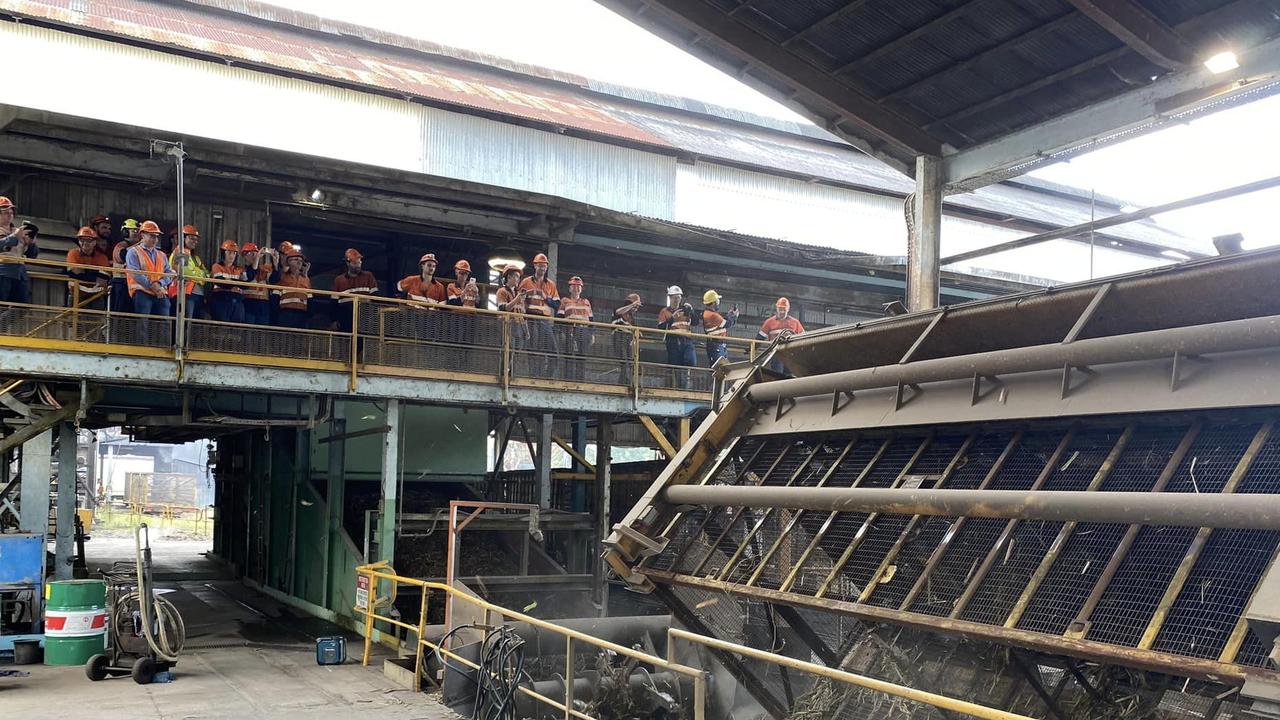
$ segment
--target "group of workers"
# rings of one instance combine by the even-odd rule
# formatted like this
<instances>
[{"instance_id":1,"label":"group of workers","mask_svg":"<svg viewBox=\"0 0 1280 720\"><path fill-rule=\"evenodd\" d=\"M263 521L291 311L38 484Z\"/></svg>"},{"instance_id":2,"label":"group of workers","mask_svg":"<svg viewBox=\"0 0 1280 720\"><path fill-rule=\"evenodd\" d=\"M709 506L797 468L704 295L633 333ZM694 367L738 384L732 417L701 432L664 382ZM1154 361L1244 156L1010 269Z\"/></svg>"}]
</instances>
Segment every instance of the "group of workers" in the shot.
<instances>
[{"instance_id":1,"label":"group of workers","mask_svg":"<svg viewBox=\"0 0 1280 720\"><path fill-rule=\"evenodd\" d=\"M66 256L70 298L82 307L145 315L174 315L180 303L187 318L304 329L310 325L310 264L297 246L285 241L276 248L260 248L253 242L222 241L214 263L208 265L199 255L200 232L190 223L170 234L173 249L167 256L159 245L164 232L156 221L128 219L119 227L121 240L112 244L112 221L99 214L75 234L76 245ZM521 315L513 340L516 349L530 352L544 375L561 349L570 356L586 356L595 340L587 324L596 321L591 302L583 296L584 281L576 275L567 280L568 295L562 298L548 273L549 261L544 253L533 258L531 275L525 276L521 265L511 264L501 268L496 296L497 310ZM666 305L659 310L657 327L664 330L668 365L697 367L694 333L704 333L707 364L712 365L729 354L727 344L715 338L727 337L739 316L737 305L722 313L722 297L715 289L704 292L701 312L684 300L684 291L676 284L667 288ZM472 308L483 306L481 290L466 259L455 262L452 283L436 279L439 264L434 252L419 257L419 271L395 283L396 294L417 303ZM351 332L355 297L378 295L379 283L372 273L363 269L363 255L351 247L344 252L344 269L332 282L332 291L340 294L332 305L331 328ZM0 257L36 258L38 228L28 223L14 226L15 205L0 195L0 232L8 231L0 241ZM30 282L24 262L0 262L0 302L30 303ZM783 296L757 333L758 339L771 341L805 331ZM630 293L626 304L612 311L611 324L633 328L643 304L638 294ZM630 359L630 341L614 350ZM581 360L568 374L581 376ZM557 328L551 318L568 320ZM475 332L469 324L461 333Z\"/></svg>"}]
</instances>

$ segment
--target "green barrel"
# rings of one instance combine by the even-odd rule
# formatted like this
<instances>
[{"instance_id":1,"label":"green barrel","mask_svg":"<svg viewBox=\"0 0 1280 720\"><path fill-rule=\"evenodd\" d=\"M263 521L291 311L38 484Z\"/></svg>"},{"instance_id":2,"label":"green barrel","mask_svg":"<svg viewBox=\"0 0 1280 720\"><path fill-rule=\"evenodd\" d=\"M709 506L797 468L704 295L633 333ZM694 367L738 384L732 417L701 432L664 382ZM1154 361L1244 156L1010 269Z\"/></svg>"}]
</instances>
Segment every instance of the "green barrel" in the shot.
<instances>
[{"instance_id":1,"label":"green barrel","mask_svg":"<svg viewBox=\"0 0 1280 720\"><path fill-rule=\"evenodd\" d=\"M106 586L103 580L71 580L49 582L46 586L45 633L45 665L82 665L93 655L105 652L107 625Z\"/></svg>"}]
</instances>

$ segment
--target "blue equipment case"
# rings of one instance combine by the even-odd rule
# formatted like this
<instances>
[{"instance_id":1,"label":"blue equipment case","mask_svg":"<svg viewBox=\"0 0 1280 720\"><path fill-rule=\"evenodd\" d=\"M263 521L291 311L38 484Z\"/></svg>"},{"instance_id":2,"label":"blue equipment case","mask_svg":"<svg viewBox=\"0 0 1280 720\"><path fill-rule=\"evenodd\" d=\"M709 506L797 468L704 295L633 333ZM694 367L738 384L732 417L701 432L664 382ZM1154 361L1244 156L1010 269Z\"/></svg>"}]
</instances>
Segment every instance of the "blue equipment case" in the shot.
<instances>
[{"instance_id":1,"label":"blue equipment case","mask_svg":"<svg viewBox=\"0 0 1280 720\"><path fill-rule=\"evenodd\" d=\"M318 665L334 665L343 664L346 659L346 645L345 638L341 636L317 638L316 642L316 661Z\"/></svg>"}]
</instances>

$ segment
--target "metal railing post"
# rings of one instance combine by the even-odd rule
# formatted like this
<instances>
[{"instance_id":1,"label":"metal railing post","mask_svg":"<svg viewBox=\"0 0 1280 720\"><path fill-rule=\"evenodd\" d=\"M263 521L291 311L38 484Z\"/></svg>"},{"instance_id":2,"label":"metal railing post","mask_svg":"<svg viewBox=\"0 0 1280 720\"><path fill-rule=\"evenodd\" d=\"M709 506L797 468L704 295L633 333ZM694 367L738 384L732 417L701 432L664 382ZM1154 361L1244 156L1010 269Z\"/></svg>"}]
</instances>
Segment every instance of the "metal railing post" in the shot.
<instances>
[{"instance_id":1,"label":"metal railing post","mask_svg":"<svg viewBox=\"0 0 1280 720\"><path fill-rule=\"evenodd\" d=\"M507 401L514 360L512 349L512 318L508 315L503 315L501 319L502 323L502 355L500 373L501 377L503 401Z\"/></svg>"},{"instance_id":2,"label":"metal railing post","mask_svg":"<svg viewBox=\"0 0 1280 720\"><path fill-rule=\"evenodd\" d=\"M359 307L360 299L358 295L353 295L351 305L352 325L350 337L349 360L350 364L349 391L354 393L357 385L359 318Z\"/></svg>"},{"instance_id":3,"label":"metal railing post","mask_svg":"<svg viewBox=\"0 0 1280 720\"><path fill-rule=\"evenodd\" d=\"M574 678L574 673L573 636L566 636L566 656L564 677L565 679L565 720L572 720L573 716Z\"/></svg>"},{"instance_id":4,"label":"metal railing post","mask_svg":"<svg viewBox=\"0 0 1280 720\"><path fill-rule=\"evenodd\" d=\"M78 331L79 321L80 289L78 280L70 283L72 303L72 333L70 339L75 340L79 338L79 333Z\"/></svg>"},{"instance_id":5,"label":"metal railing post","mask_svg":"<svg viewBox=\"0 0 1280 720\"><path fill-rule=\"evenodd\" d=\"M631 332L633 333L630 352L632 364L632 373L631 382L633 393L633 402L637 405L639 400L642 376L640 366L640 346L642 336L638 328L633 328Z\"/></svg>"},{"instance_id":6,"label":"metal railing post","mask_svg":"<svg viewBox=\"0 0 1280 720\"><path fill-rule=\"evenodd\" d=\"M427 623L427 614L429 590L421 587L420 615L415 646L415 673L412 688L415 693L421 691L421 681L423 670L425 630Z\"/></svg>"}]
</instances>

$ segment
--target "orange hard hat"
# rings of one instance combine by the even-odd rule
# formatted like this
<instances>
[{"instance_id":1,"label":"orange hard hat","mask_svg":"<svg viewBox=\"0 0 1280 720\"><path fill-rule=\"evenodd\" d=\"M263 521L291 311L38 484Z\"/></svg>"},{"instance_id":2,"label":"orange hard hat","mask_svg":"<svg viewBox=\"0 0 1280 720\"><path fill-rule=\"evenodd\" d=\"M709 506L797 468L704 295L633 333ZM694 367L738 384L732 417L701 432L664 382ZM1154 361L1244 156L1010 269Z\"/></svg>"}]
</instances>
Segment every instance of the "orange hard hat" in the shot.
<instances>
[{"instance_id":1,"label":"orange hard hat","mask_svg":"<svg viewBox=\"0 0 1280 720\"><path fill-rule=\"evenodd\" d=\"M12 201L8 197L4 196L0 196L0 209L7 208L12 209L16 209L16 207Z\"/></svg>"},{"instance_id":2,"label":"orange hard hat","mask_svg":"<svg viewBox=\"0 0 1280 720\"><path fill-rule=\"evenodd\" d=\"M151 220L147 220L142 223L139 229L141 233L162 234L162 231L159 225L155 222Z\"/></svg>"},{"instance_id":3,"label":"orange hard hat","mask_svg":"<svg viewBox=\"0 0 1280 720\"><path fill-rule=\"evenodd\" d=\"M193 235L197 237L200 236L198 231L194 225L187 224L183 226L182 231L184 235Z\"/></svg>"},{"instance_id":4,"label":"orange hard hat","mask_svg":"<svg viewBox=\"0 0 1280 720\"><path fill-rule=\"evenodd\" d=\"M252 242L247 242L242 246L241 251L245 253L256 252L259 250L258 246Z\"/></svg>"},{"instance_id":5,"label":"orange hard hat","mask_svg":"<svg viewBox=\"0 0 1280 720\"><path fill-rule=\"evenodd\" d=\"M96 241L97 235L91 226L85 226L80 228L76 235L77 240L85 239L94 240Z\"/></svg>"},{"instance_id":6,"label":"orange hard hat","mask_svg":"<svg viewBox=\"0 0 1280 720\"><path fill-rule=\"evenodd\" d=\"M776 301L775 306L777 308L790 309L790 304L789 300L785 297L781 297Z\"/></svg>"},{"instance_id":7,"label":"orange hard hat","mask_svg":"<svg viewBox=\"0 0 1280 720\"><path fill-rule=\"evenodd\" d=\"M507 264L503 270L503 277L513 272L518 274L522 273L522 268L518 265L511 263L512 264Z\"/></svg>"},{"instance_id":8,"label":"orange hard hat","mask_svg":"<svg viewBox=\"0 0 1280 720\"><path fill-rule=\"evenodd\" d=\"M455 264L454 268L455 272L464 272L471 273L471 267L468 261L464 259L459 259Z\"/></svg>"},{"instance_id":9,"label":"orange hard hat","mask_svg":"<svg viewBox=\"0 0 1280 720\"><path fill-rule=\"evenodd\" d=\"M583 281L581 277L577 276L574 276L569 279L568 284L570 286L583 286Z\"/></svg>"},{"instance_id":10,"label":"orange hard hat","mask_svg":"<svg viewBox=\"0 0 1280 720\"><path fill-rule=\"evenodd\" d=\"M223 241L220 246L220 250L227 251L239 252L239 248L236 242L233 240L228 239Z\"/></svg>"},{"instance_id":11,"label":"orange hard hat","mask_svg":"<svg viewBox=\"0 0 1280 720\"><path fill-rule=\"evenodd\" d=\"M110 223L110 218L107 216L102 214L98 214L91 219L89 223L90 226L95 226L104 222Z\"/></svg>"},{"instance_id":12,"label":"orange hard hat","mask_svg":"<svg viewBox=\"0 0 1280 720\"><path fill-rule=\"evenodd\" d=\"M348 262L354 262L363 258L362 254L355 248L347 248L344 253L344 260Z\"/></svg>"},{"instance_id":13,"label":"orange hard hat","mask_svg":"<svg viewBox=\"0 0 1280 720\"><path fill-rule=\"evenodd\" d=\"M294 252L294 248L293 244L289 241L282 241L278 247L278 251L283 255L287 255Z\"/></svg>"},{"instance_id":14,"label":"orange hard hat","mask_svg":"<svg viewBox=\"0 0 1280 720\"><path fill-rule=\"evenodd\" d=\"M549 264L548 257L544 254L539 252L533 259L533 264Z\"/></svg>"},{"instance_id":15,"label":"orange hard hat","mask_svg":"<svg viewBox=\"0 0 1280 720\"><path fill-rule=\"evenodd\" d=\"M438 263L436 256L432 253L426 253L420 257L419 262L420 265L429 261L434 263Z\"/></svg>"}]
</instances>

